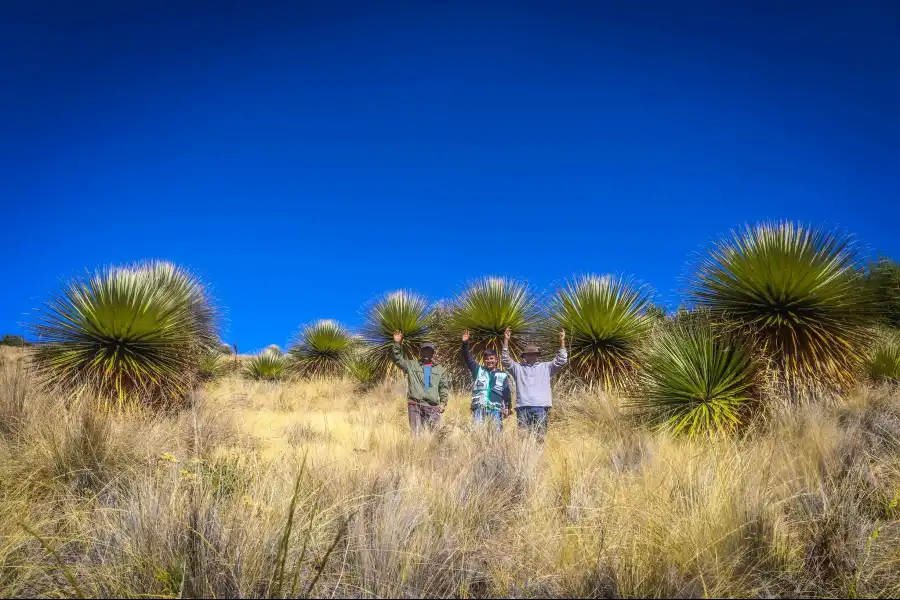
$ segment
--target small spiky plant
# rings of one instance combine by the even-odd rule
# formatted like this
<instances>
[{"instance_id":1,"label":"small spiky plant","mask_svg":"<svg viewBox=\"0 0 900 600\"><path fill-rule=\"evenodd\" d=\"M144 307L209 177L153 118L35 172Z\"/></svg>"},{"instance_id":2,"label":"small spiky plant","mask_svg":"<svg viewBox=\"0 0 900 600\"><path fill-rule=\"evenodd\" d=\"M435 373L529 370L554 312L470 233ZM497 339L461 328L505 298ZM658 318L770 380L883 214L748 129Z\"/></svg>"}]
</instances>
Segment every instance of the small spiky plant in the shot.
<instances>
[{"instance_id":1,"label":"small spiky plant","mask_svg":"<svg viewBox=\"0 0 900 600\"><path fill-rule=\"evenodd\" d=\"M622 388L638 368L640 349L657 319L647 313L652 304L650 293L646 287L627 279L586 275L560 289L551 300L549 308L549 330L546 334L548 345L556 340L559 329L567 331L569 351L569 370L581 379L598 383L607 389Z\"/></svg>"},{"instance_id":2,"label":"small spiky plant","mask_svg":"<svg viewBox=\"0 0 900 600\"><path fill-rule=\"evenodd\" d=\"M284 378L287 373L289 362L284 355L264 351L257 354L247 361L244 367L244 372L245 376L251 379L265 381L278 381Z\"/></svg>"},{"instance_id":3,"label":"small spiky plant","mask_svg":"<svg viewBox=\"0 0 900 600\"><path fill-rule=\"evenodd\" d=\"M700 264L689 293L699 306L707 308L716 322L752 335L754 345L773 361L778 378L792 384L823 383L840 386L851 383L872 341L871 329L874 313L871 296L863 291L860 263L847 238L832 232L825 232L788 222L750 226L718 242Z\"/></svg>"},{"instance_id":4,"label":"small spiky plant","mask_svg":"<svg viewBox=\"0 0 900 600\"><path fill-rule=\"evenodd\" d=\"M877 382L883 382L900 383L900 334L894 332L884 333L866 362L866 370L870 379Z\"/></svg>"},{"instance_id":5,"label":"small spiky plant","mask_svg":"<svg viewBox=\"0 0 900 600\"><path fill-rule=\"evenodd\" d=\"M199 362L198 371L198 378L202 381L212 381L227 374L230 369L230 360L217 349L212 349L204 354Z\"/></svg>"},{"instance_id":6,"label":"small spiky plant","mask_svg":"<svg viewBox=\"0 0 900 600\"><path fill-rule=\"evenodd\" d=\"M272 344L268 346L267 346L265 350L263 351L279 355L283 354L281 347L276 344Z\"/></svg>"},{"instance_id":7,"label":"small spiky plant","mask_svg":"<svg viewBox=\"0 0 900 600\"><path fill-rule=\"evenodd\" d=\"M742 423L742 417L757 395L758 383L758 368L751 352L739 339L726 332L718 332L700 322L669 325L655 334L643 359L643 367L639 372L640 390L625 402L641 416L659 424L669 427L675 432L694 436L700 434L713 434L731 431Z\"/></svg>"},{"instance_id":8,"label":"small spiky plant","mask_svg":"<svg viewBox=\"0 0 900 600\"><path fill-rule=\"evenodd\" d=\"M362 330L362 336L368 346L368 353L381 377L392 371L393 365L391 356L394 332L399 331L403 333L402 347L407 359L416 356L420 345L430 339L434 322L434 314L427 300L415 292L401 290L386 295L372 303L366 313L365 320Z\"/></svg>"},{"instance_id":9,"label":"small spiky plant","mask_svg":"<svg viewBox=\"0 0 900 600\"><path fill-rule=\"evenodd\" d=\"M221 355L228 356L235 354L235 352L232 346L226 343L220 343L218 350Z\"/></svg>"},{"instance_id":10,"label":"small spiky plant","mask_svg":"<svg viewBox=\"0 0 900 600\"><path fill-rule=\"evenodd\" d=\"M345 371L347 363L350 359L358 346L358 341L344 326L332 320L320 320L303 328L291 348L290 353L294 360L294 365L301 375L314 377L323 376L339 376Z\"/></svg>"},{"instance_id":11,"label":"small spiky plant","mask_svg":"<svg viewBox=\"0 0 900 600\"><path fill-rule=\"evenodd\" d=\"M867 289L874 299L878 308L879 316L889 328L900 329L900 264L887 258L881 258L871 265L866 278Z\"/></svg>"},{"instance_id":12,"label":"small spiky plant","mask_svg":"<svg viewBox=\"0 0 900 600\"><path fill-rule=\"evenodd\" d=\"M86 386L101 397L121 401L132 399L147 401L177 401L183 399L196 381L201 360L216 344L215 311L201 283L187 271L170 263L154 261L123 267L104 268L85 279L78 278L72 281L38 313L33 331L37 339L35 365L39 374L48 385L69 389Z\"/></svg>"},{"instance_id":13,"label":"small spiky plant","mask_svg":"<svg viewBox=\"0 0 900 600\"><path fill-rule=\"evenodd\" d=\"M346 364L346 375L362 390L367 390L375 386L381 379L377 364L373 361L369 354L365 352L356 352Z\"/></svg>"},{"instance_id":14,"label":"small spiky plant","mask_svg":"<svg viewBox=\"0 0 900 600\"><path fill-rule=\"evenodd\" d=\"M441 348L453 365L460 364L459 355L461 346L460 337L464 330L469 329L472 352L478 355L487 348L501 352L505 329L510 328L514 333L510 345L510 351L515 359L524 347L527 335L537 335L542 320L535 295L526 283L502 277L487 277L474 281L448 305L441 333Z\"/></svg>"}]
</instances>

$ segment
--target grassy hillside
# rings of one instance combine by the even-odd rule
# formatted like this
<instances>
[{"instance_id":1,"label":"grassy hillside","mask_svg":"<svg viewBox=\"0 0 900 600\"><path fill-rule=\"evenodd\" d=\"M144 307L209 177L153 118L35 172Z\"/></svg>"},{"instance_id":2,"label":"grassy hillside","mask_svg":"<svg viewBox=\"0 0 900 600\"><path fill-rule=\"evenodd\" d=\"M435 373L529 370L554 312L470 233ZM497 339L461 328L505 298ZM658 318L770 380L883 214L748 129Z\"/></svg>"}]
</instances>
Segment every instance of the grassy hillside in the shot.
<instances>
[{"instance_id":1,"label":"grassy hillside","mask_svg":"<svg viewBox=\"0 0 900 600\"><path fill-rule=\"evenodd\" d=\"M106 411L92 398L64 399L35 390L20 351L0 347L0 592L4 596L293 596L413 597L556 596L898 596L900 587L900 395L885 388L859 388L839 403L806 405L769 399L770 415L732 436L688 439L627 420L616 396L583 393L558 396L546 448L519 436L510 422L501 438L471 430L466 396L454 395L442 433L420 440L409 439L402 385L388 381L365 393L338 379L265 384L227 376L190 397L189 409L164 414L133 406Z\"/></svg>"}]
</instances>

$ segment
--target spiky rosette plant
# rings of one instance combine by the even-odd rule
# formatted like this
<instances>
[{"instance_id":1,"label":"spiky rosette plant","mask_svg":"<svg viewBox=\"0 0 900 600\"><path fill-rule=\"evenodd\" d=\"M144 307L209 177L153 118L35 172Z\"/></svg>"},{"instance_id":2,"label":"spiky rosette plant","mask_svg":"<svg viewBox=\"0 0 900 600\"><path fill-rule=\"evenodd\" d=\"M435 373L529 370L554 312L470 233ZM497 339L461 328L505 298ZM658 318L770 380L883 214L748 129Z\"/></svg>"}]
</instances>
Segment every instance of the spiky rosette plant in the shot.
<instances>
[{"instance_id":1,"label":"spiky rosette plant","mask_svg":"<svg viewBox=\"0 0 900 600\"><path fill-rule=\"evenodd\" d=\"M332 320L321 320L305 326L290 349L290 354L294 360L293 363L298 372L305 376L339 376L345 371L347 363L358 347L358 341L344 326Z\"/></svg>"},{"instance_id":2,"label":"spiky rosette plant","mask_svg":"<svg viewBox=\"0 0 900 600\"><path fill-rule=\"evenodd\" d=\"M415 357L421 343L431 340L434 316L428 301L422 296L414 292L401 290L386 295L372 303L366 313L362 333L363 338L368 346L368 353L377 370L382 376L392 371L393 367L391 356L394 332L399 331L403 333L402 347L406 358Z\"/></svg>"},{"instance_id":3,"label":"spiky rosette plant","mask_svg":"<svg viewBox=\"0 0 900 600\"><path fill-rule=\"evenodd\" d=\"M558 290L550 301L548 326L545 335L545 344L552 345L558 338L558 331L563 328L567 333L569 356L569 371L584 380L598 383L607 389L622 388L638 368L641 345L645 342L657 319L647 313L652 304L649 289L630 280L605 276L586 275Z\"/></svg>"},{"instance_id":4,"label":"spiky rosette plant","mask_svg":"<svg viewBox=\"0 0 900 600\"><path fill-rule=\"evenodd\" d=\"M459 355L461 346L460 337L463 331L468 329L470 333L470 344L473 354L478 355L486 349L492 349L500 353L506 328L511 328L514 334L510 344L510 352L515 358L524 347L527 336L537 336L541 322L541 316L534 293L526 283L503 277L485 277L472 283L448 305L441 333L441 343L443 351L452 365L460 364Z\"/></svg>"},{"instance_id":5,"label":"spiky rosette plant","mask_svg":"<svg viewBox=\"0 0 900 600\"><path fill-rule=\"evenodd\" d=\"M282 379L286 376L289 364L288 359L283 355L264 351L255 355L246 362L243 370L245 376L251 379L262 381L278 381Z\"/></svg>"},{"instance_id":6,"label":"spiky rosette plant","mask_svg":"<svg viewBox=\"0 0 900 600\"><path fill-rule=\"evenodd\" d=\"M224 343L220 343L218 348L218 352L222 355L229 356L235 354L235 352L231 345Z\"/></svg>"},{"instance_id":7,"label":"spiky rosette plant","mask_svg":"<svg viewBox=\"0 0 900 600\"><path fill-rule=\"evenodd\" d=\"M368 352L356 352L348 361L346 365L346 375L362 390L367 390L375 386L382 379L377 365Z\"/></svg>"},{"instance_id":8,"label":"spiky rosette plant","mask_svg":"<svg viewBox=\"0 0 900 600\"><path fill-rule=\"evenodd\" d=\"M198 366L198 378L202 381L212 381L227 374L230 369L230 360L217 349L213 349L203 354Z\"/></svg>"},{"instance_id":9,"label":"spiky rosette plant","mask_svg":"<svg viewBox=\"0 0 900 600\"><path fill-rule=\"evenodd\" d=\"M703 259L692 282L690 294L699 306L707 308L716 322L751 335L755 346L771 360L777 376L790 384L825 383L831 385L844 385L852 381L872 341L871 329L874 313L871 296L863 292L860 263L847 238L833 232L825 232L788 222L747 227L718 242Z\"/></svg>"},{"instance_id":10,"label":"spiky rosette plant","mask_svg":"<svg viewBox=\"0 0 900 600\"><path fill-rule=\"evenodd\" d=\"M264 352L267 352L279 355L283 354L281 347L276 344L272 344L268 346L267 346Z\"/></svg>"},{"instance_id":11,"label":"spiky rosette plant","mask_svg":"<svg viewBox=\"0 0 900 600\"><path fill-rule=\"evenodd\" d=\"M46 384L69 389L86 386L100 397L122 401L133 399L145 401L178 401L187 394L196 380L201 360L216 344L215 311L201 283L184 269L166 262L153 261L124 267L103 268L86 279L76 278L39 311L33 330L37 340L34 366Z\"/></svg>"},{"instance_id":12,"label":"spiky rosette plant","mask_svg":"<svg viewBox=\"0 0 900 600\"><path fill-rule=\"evenodd\" d=\"M700 434L714 434L730 431L741 425L743 416L756 397L758 388L758 367L751 351L742 341L728 332L715 330L699 322L669 325L654 335L643 358L642 368L638 373L640 390L625 402L641 416L675 431L693 436Z\"/></svg>"},{"instance_id":13,"label":"spiky rosette plant","mask_svg":"<svg viewBox=\"0 0 900 600\"><path fill-rule=\"evenodd\" d=\"M900 383L900 334L890 332L883 335L872 351L866 362L866 370L870 379L877 382L883 382Z\"/></svg>"}]
</instances>

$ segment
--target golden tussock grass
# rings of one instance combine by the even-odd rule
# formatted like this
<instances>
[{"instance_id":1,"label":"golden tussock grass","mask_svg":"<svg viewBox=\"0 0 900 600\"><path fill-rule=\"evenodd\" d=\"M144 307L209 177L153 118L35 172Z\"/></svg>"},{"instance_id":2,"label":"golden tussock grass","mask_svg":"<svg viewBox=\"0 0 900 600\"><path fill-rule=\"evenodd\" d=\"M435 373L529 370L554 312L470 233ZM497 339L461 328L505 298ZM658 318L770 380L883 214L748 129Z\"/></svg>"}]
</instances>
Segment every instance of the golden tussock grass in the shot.
<instances>
[{"instance_id":1,"label":"golden tussock grass","mask_svg":"<svg viewBox=\"0 0 900 600\"><path fill-rule=\"evenodd\" d=\"M440 434L410 440L402 384L385 384L361 395L344 381L269 384L226 378L195 394L191 408L172 414L102 409L87 396L68 402L35 388L18 353L4 352L0 374L0 595L13 596L295 597L304 595L366 597L613 596L897 596L900 592L900 393L887 389L860 389L840 403L780 409L732 438L686 440L631 423L613 396L576 392L558 397L546 446L518 434L510 420L501 436L471 428L466 396L454 395ZM292 500L294 506L289 539L284 537Z\"/></svg>"}]
</instances>

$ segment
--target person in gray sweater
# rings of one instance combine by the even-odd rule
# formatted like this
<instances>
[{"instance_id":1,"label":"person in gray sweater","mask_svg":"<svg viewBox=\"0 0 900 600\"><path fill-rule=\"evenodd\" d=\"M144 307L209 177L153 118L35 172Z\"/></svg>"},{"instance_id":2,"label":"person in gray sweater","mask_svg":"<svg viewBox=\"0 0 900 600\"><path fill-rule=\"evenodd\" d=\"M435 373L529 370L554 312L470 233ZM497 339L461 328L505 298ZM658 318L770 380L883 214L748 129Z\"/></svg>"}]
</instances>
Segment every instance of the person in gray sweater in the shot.
<instances>
[{"instance_id":1,"label":"person in gray sweater","mask_svg":"<svg viewBox=\"0 0 900 600\"><path fill-rule=\"evenodd\" d=\"M535 432L541 440L545 437L548 425L549 412L552 407L551 377L567 364L568 359L565 344L565 331L561 330L559 335L560 347L554 362L537 362L541 351L533 344L528 344L522 354L522 364L512 359L508 347L511 336L511 328L506 328L501 356L503 366L513 377L516 384L516 411L518 424L521 429Z\"/></svg>"}]
</instances>

